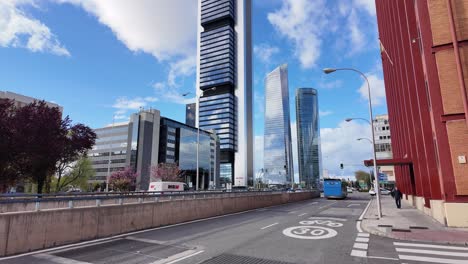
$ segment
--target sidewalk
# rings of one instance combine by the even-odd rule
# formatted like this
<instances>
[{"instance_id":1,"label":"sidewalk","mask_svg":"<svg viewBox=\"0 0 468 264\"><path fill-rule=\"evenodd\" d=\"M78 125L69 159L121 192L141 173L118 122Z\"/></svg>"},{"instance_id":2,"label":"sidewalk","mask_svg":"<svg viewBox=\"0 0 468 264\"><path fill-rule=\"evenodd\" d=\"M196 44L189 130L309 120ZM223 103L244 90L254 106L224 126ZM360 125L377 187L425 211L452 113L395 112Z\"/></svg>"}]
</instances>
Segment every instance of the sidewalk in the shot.
<instances>
[{"instance_id":1,"label":"sidewalk","mask_svg":"<svg viewBox=\"0 0 468 264\"><path fill-rule=\"evenodd\" d=\"M402 201L402 209L397 209L394 200L391 196L381 196L381 201L383 217L379 220L377 217L377 205L375 196L372 200L368 210L364 216L361 226L364 231L376 235L388 237L396 239L405 240L425 242L431 242L464 245L468 245L468 229L464 228L452 228L446 227L417 209L406 204Z\"/></svg>"}]
</instances>

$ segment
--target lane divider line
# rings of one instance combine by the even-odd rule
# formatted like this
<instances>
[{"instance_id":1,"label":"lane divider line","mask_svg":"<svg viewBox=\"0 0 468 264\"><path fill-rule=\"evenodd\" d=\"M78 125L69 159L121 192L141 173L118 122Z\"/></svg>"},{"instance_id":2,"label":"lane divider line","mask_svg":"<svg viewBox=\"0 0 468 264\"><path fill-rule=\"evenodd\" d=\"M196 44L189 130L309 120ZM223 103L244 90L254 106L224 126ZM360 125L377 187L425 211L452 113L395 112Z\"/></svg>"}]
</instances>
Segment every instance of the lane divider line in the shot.
<instances>
[{"instance_id":1,"label":"lane divider line","mask_svg":"<svg viewBox=\"0 0 468 264\"><path fill-rule=\"evenodd\" d=\"M261 228L261 230L271 227L278 224L278 222L273 224L272 224Z\"/></svg>"},{"instance_id":2,"label":"lane divider line","mask_svg":"<svg viewBox=\"0 0 468 264\"><path fill-rule=\"evenodd\" d=\"M298 217L306 215L308 213L304 213L297 216L300 216Z\"/></svg>"}]
</instances>

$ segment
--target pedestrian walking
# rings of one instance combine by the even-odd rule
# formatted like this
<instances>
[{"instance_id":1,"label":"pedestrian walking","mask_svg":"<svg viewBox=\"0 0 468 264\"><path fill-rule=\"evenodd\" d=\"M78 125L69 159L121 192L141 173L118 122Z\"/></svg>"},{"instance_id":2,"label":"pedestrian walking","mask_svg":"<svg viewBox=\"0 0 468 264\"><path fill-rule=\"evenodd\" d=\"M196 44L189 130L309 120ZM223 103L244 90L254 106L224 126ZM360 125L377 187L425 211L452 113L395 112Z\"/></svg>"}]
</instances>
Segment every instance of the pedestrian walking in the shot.
<instances>
[{"instance_id":1,"label":"pedestrian walking","mask_svg":"<svg viewBox=\"0 0 468 264\"><path fill-rule=\"evenodd\" d=\"M392 196L394 197L396 204L397 208L400 209L401 209L401 202L402 194L400 190L399 191L398 187L395 187L393 191L392 192Z\"/></svg>"}]
</instances>

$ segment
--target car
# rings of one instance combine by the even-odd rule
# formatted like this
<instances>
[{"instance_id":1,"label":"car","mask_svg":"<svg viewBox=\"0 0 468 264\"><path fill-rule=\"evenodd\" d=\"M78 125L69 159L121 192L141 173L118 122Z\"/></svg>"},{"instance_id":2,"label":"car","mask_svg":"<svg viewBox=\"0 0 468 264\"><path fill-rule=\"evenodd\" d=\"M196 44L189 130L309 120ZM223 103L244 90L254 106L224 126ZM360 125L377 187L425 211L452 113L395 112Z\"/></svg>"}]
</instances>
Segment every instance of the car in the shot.
<instances>
[{"instance_id":1,"label":"car","mask_svg":"<svg viewBox=\"0 0 468 264\"><path fill-rule=\"evenodd\" d=\"M381 188L380 190L380 194L385 195L390 195L391 193L392 192L386 189Z\"/></svg>"},{"instance_id":2,"label":"car","mask_svg":"<svg viewBox=\"0 0 468 264\"><path fill-rule=\"evenodd\" d=\"M369 192L369 193L371 196L375 196L376 195L376 191L375 193L374 189L371 189Z\"/></svg>"},{"instance_id":3,"label":"car","mask_svg":"<svg viewBox=\"0 0 468 264\"><path fill-rule=\"evenodd\" d=\"M353 189L349 187L347 187L347 192L349 193L353 193Z\"/></svg>"}]
</instances>

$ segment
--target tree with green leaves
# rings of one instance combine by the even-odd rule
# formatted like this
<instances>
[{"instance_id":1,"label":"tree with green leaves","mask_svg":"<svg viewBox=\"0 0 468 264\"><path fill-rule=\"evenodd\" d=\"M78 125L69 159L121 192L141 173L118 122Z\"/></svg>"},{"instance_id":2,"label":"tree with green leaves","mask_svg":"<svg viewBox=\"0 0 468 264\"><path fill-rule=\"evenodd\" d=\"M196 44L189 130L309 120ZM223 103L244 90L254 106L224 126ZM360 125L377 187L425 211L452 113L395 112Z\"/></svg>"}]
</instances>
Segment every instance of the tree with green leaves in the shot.
<instances>
[{"instance_id":1,"label":"tree with green leaves","mask_svg":"<svg viewBox=\"0 0 468 264\"><path fill-rule=\"evenodd\" d=\"M355 172L355 177L357 181L358 182L362 182L366 183L367 186L371 186L372 184L371 175L367 172L360 170L359 170Z\"/></svg>"},{"instance_id":2,"label":"tree with green leaves","mask_svg":"<svg viewBox=\"0 0 468 264\"><path fill-rule=\"evenodd\" d=\"M55 191L58 192L65 191L71 187L77 187L82 190L88 188L88 179L94 176L95 172L92 166L91 162L87 157L83 156L77 161L69 165L70 169L63 174L61 178L55 178L56 180L55 187Z\"/></svg>"}]
</instances>

